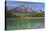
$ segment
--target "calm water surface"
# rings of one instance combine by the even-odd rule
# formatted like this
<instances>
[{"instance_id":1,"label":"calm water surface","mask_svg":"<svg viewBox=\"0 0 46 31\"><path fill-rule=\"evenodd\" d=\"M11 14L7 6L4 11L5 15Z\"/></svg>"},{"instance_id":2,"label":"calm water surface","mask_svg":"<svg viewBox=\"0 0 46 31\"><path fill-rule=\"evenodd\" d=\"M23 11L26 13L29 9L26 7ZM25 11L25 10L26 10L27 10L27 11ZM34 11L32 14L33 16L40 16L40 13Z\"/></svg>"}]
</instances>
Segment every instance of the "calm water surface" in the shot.
<instances>
[{"instance_id":1,"label":"calm water surface","mask_svg":"<svg viewBox=\"0 0 46 31\"><path fill-rule=\"evenodd\" d=\"M6 18L6 26L7 30L16 30L27 29L35 29L44 28L44 18L40 19L26 19L14 18Z\"/></svg>"}]
</instances>

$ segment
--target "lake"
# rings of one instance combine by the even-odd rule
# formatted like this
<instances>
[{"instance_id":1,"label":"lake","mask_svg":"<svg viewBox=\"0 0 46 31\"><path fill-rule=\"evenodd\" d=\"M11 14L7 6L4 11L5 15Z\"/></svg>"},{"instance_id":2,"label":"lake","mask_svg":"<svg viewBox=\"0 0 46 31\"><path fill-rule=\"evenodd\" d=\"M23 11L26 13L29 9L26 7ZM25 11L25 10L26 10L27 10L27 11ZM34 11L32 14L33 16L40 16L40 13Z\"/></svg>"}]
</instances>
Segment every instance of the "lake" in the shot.
<instances>
[{"instance_id":1,"label":"lake","mask_svg":"<svg viewBox=\"0 0 46 31\"><path fill-rule=\"evenodd\" d=\"M31 17L30 19L20 18L6 18L6 29L9 30L18 30L29 29L39 29L44 28L44 17Z\"/></svg>"}]
</instances>

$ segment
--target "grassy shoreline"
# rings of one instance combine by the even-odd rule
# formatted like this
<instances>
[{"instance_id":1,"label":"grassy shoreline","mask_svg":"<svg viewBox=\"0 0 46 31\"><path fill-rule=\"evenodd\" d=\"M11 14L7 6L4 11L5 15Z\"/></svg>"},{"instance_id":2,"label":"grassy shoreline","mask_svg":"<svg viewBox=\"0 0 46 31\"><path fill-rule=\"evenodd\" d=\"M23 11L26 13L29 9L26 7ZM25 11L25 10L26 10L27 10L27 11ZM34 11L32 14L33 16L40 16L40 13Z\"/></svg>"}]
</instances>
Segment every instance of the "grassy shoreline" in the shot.
<instances>
[{"instance_id":1,"label":"grassy shoreline","mask_svg":"<svg viewBox=\"0 0 46 31\"><path fill-rule=\"evenodd\" d=\"M44 17L20 17L19 19L44 19ZM18 18L12 17L14 18L10 18L12 19L16 19Z\"/></svg>"}]
</instances>

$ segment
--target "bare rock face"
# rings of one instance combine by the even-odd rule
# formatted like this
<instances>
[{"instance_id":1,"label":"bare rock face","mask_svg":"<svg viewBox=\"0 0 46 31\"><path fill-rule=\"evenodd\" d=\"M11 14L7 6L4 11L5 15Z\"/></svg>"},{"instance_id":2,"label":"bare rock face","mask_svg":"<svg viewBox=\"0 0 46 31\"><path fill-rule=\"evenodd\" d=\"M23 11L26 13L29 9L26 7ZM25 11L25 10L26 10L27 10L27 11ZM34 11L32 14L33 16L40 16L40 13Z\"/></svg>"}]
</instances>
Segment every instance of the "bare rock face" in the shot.
<instances>
[{"instance_id":1,"label":"bare rock face","mask_svg":"<svg viewBox=\"0 0 46 31\"><path fill-rule=\"evenodd\" d=\"M41 11L38 9L32 9L32 7L28 7L28 5L26 8L23 4L22 6L18 6L16 7L16 11L20 12L24 12L27 13L25 12L30 13L34 11L35 12L41 13L42 9Z\"/></svg>"},{"instance_id":2,"label":"bare rock face","mask_svg":"<svg viewBox=\"0 0 46 31\"><path fill-rule=\"evenodd\" d=\"M32 10L32 8L30 7L26 7L22 5L23 6L18 6L16 7L16 11L21 12L31 12Z\"/></svg>"}]
</instances>

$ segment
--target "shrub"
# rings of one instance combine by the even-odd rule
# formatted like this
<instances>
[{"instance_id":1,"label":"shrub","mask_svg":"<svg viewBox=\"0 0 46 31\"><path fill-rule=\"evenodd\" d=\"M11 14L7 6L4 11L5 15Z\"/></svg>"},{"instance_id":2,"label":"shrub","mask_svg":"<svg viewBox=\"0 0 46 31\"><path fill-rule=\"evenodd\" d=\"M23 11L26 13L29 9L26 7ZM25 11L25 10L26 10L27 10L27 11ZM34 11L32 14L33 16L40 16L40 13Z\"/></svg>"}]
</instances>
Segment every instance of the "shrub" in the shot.
<instances>
[{"instance_id":1,"label":"shrub","mask_svg":"<svg viewBox=\"0 0 46 31\"><path fill-rule=\"evenodd\" d=\"M38 17L44 17L44 14L42 13L36 13L35 16Z\"/></svg>"}]
</instances>

